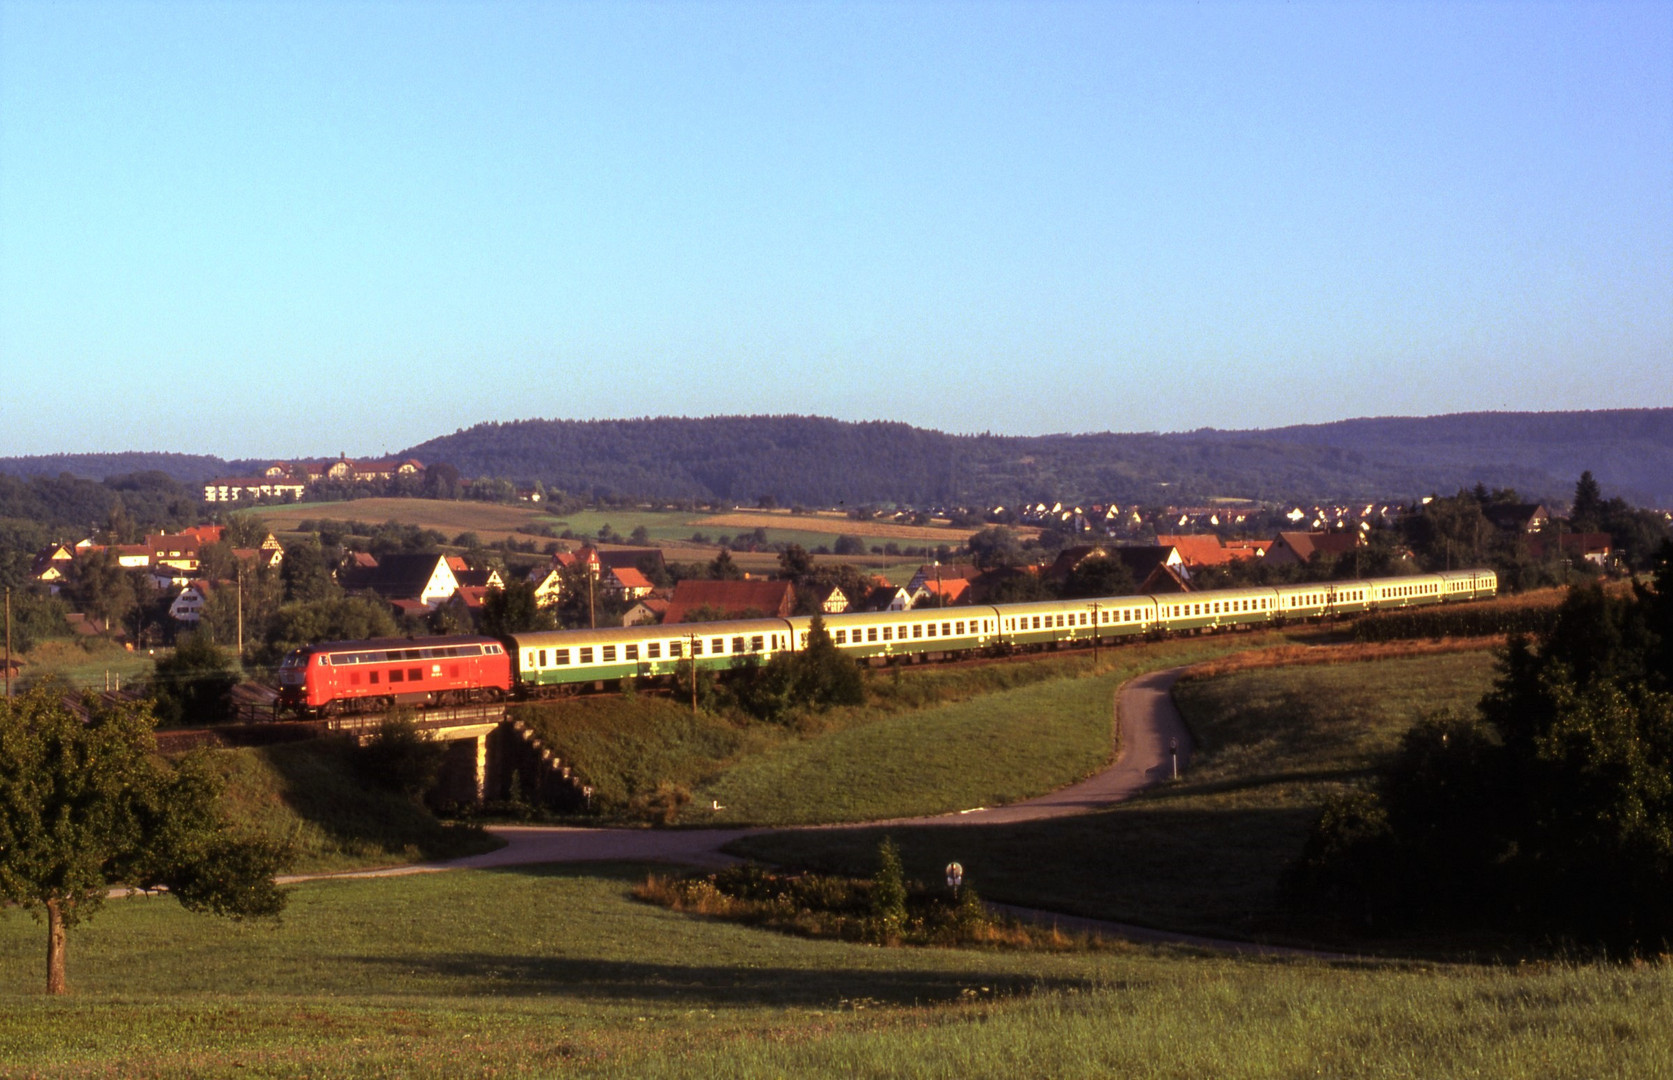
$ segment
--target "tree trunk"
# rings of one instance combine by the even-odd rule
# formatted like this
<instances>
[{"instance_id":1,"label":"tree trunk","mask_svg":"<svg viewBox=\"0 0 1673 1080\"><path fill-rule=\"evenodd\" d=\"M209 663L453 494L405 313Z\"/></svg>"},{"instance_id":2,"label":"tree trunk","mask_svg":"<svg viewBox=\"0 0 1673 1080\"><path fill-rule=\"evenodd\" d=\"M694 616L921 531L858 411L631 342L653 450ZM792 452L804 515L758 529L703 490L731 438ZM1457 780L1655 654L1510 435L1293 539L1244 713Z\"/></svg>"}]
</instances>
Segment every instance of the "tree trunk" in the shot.
<instances>
[{"instance_id":1,"label":"tree trunk","mask_svg":"<svg viewBox=\"0 0 1673 1080\"><path fill-rule=\"evenodd\" d=\"M48 900L46 906L48 915L47 992L53 995L67 994L65 971L66 932L59 900Z\"/></svg>"}]
</instances>

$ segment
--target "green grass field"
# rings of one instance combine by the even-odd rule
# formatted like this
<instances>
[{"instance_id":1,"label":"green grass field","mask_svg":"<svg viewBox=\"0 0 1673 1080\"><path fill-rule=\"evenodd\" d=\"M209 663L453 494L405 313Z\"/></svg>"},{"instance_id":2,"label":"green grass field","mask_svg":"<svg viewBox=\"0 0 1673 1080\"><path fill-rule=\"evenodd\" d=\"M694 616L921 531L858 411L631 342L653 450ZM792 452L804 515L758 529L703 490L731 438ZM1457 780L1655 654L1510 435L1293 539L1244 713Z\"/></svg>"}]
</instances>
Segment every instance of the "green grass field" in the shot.
<instances>
[{"instance_id":1,"label":"green grass field","mask_svg":"<svg viewBox=\"0 0 1673 1080\"><path fill-rule=\"evenodd\" d=\"M0 1075L24 1077L441 1077L518 1076L705 1077L852 1076L909 1077L1659 1076L1673 1055L1673 967L1527 965L1509 967L1240 960L1136 947L1065 953L880 948L792 937L679 914L630 900L628 890L645 868L603 866L452 873L301 884L281 922L239 924L186 914L169 898L120 900L69 937L70 997L55 1000L42 993L42 928L15 910L0 917Z\"/></svg>"},{"instance_id":2,"label":"green grass field","mask_svg":"<svg viewBox=\"0 0 1673 1080\"><path fill-rule=\"evenodd\" d=\"M149 680L154 669L153 659L144 652L132 652L106 641L95 641L86 647L71 639L55 639L40 643L35 649L20 658L24 664L14 690L22 689L48 678L55 678L76 689L103 690L109 678L112 684L125 688Z\"/></svg>"},{"instance_id":3,"label":"green grass field","mask_svg":"<svg viewBox=\"0 0 1673 1080\"><path fill-rule=\"evenodd\" d=\"M1106 648L1096 662L1089 652L1077 652L982 665L873 669L867 679L867 704L803 718L794 726L738 722L706 714L694 718L683 704L661 696L611 697L525 707L521 714L541 735L543 742L594 785L603 806L613 812L662 784L679 785L694 796L678 820L688 824L798 824L876 820L994 805L1038 795L1081 779L1108 761L1113 749L1114 692L1120 684L1138 673L1288 640L1272 633Z\"/></svg>"},{"instance_id":4,"label":"green grass field","mask_svg":"<svg viewBox=\"0 0 1673 1080\"><path fill-rule=\"evenodd\" d=\"M1368 663L1251 670L1216 679L1182 684L1175 697L1203 747L1182 780L1100 813L1031 823L946 829L889 827L912 874L928 879L953 858L964 864L968 878L987 898L1070 913L1222 936L1287 941L1307 940L1312 929L1296 927L1275 892L1280 871L1297 854L1318 805L1335 786L1364 774L1394 747L1409 723L1427 709L1471 706L1491 681L1493 654L1483 651ZM866 873L884 829L863 829L755 836L733 845L733 851L770 862L853 874Z\"/></svg>"}]
</instances>

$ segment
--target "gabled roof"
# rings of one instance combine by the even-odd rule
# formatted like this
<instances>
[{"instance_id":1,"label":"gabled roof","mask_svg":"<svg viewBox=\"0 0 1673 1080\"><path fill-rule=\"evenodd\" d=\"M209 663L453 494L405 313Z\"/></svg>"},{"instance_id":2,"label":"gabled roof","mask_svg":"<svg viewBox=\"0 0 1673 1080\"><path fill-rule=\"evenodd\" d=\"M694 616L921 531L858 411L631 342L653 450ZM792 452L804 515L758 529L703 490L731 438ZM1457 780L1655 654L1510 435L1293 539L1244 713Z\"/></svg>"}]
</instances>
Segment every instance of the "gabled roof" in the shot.
<instances>
[{"instance_id":1,"label":"gabled roof","mask_svg":"<svg viewBox=\"0 0 1673 1080\"><path fill-rule=\"evenodd\" d=\"M1274 548L1286 547L1303 562L1311 561L1317 555L1337 556L1352 552L1359 544L1359 532L1343 530L1336 532L1280 532Z\"/></svg>"},{"instance_id":2,"label":"gabled roof","mask_svg":"<svg viewBox=\"0 0 1673 1080\"><path fill-rule=\"evenodd\" d=\"M1482 507L1482 514L1499 529L1510 529L1531 530L1549 517L1543 504L1502 504L1489 504Z\"/></svg>"},{"instance_id":3,"label":"gabled roof","mask_svg":"<svg viewBox=\"0 0 1673 1080\"><path fill-rule=\"evenodd\" d=\"M612 567L609 572L609 577L613 578L623 589L642 590L648 590L654 587L652 582L634 567Z\"/></svg>"},{"instance_id":4,"label":"gabled roof","mask_svg":"<svg viewBox=\"0 0 1673 1080\"><path fill-rule=\"evenodd\" d=\"M971 581L961 578L957 578L950 580L944 579L939 583L931 577L919 585L917 593L927 597L940 596L945 604L957 604L966 598L971 588Z\"/></svg>"},{"instance_id":5,"label":"gabled roof","mask_svg":"<svg viewBox=\"0 0 1673 1080\"><path fill-rule=\"evenodd\" d=\"M1157 544L1174 547L1188 566L1213 566L1250 556L1242 549L1225 545L1216 534L1196 535L1158 535Z\"/></svg>"},{"instance_id":6,"label":"gabled roof","mask_svg":"<svg viewBox=\"0 0 1673 1080\"><path fill-rule=\"evenodd\" d=\"M369 590L387 598L416 598L420 596L436 572L438 565L446 566L442 556L432 553L393 553L385 556L376 566L362 569L356 568L344 583L349 588Z\"/></svg>"},{"instance_id":7,"label":"gabled roof","mask_svg":"<svg viewBox=\"0 0 1673 1080\"><path fill-rule=\"evenodd\" d=\"M790 581L710 580L688 579L677 584L663 623L685 622L688 614L699 609L710 609L721 618L735 618L754 612L770 617L787 617L794 608L794 588Z\"/></svg>"}]
</instances>

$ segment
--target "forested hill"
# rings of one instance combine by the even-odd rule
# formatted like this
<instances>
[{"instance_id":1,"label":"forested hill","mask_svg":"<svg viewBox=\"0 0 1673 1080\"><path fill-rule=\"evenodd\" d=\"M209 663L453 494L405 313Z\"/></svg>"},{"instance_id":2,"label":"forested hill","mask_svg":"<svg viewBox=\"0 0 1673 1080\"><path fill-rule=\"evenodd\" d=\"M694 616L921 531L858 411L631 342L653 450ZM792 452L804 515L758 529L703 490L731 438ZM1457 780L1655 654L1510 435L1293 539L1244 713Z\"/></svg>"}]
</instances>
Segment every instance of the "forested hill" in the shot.
<instances>
[{"instance_id":1,"label":"forested hill","mask_svg":"<svg viewBox=\"0 0 1673 1080\"><path fill-rule=\"evenodd\" d=\"M534 420L483 424L420 444L400 455L455 464L465 475L496 475L536 481L577 493L628 493L661 498L717 498L747 501L769 494L783 503L817 505L872 502L1010 504L1033 499L1111 499L1121 502L1179 501L1219 495L1277 499L1386 498L1475 486L1513 487L1526 496L1567 498L1580 472L1590 468L1609 493L1656 505L1673 505L1673 408L1598 412L1457 414L1443 417L1366 419L1265 431L1015 436L957 436L891 422L848 423L824 418L786 416L640 419L603 421Z\"/></svg>"},{"instance_id":2,"label":"forested hill","mask_svg":"<svg viewBox=\"0 0 1673 1080\"><path fill-rule=\"evenodd\" d=\"M1568 498L1581 471L1591 470L1607 492L1643 505L1673 506L1673 408L1593 412L1457 414L1439 417L1362 419L1261 431L1017 436L960 436L889 422L852 423L813 417L777 416L487 423L422 443L396 455L456 466L465 476L493 476L543 484L575 493L753 501L767 494L790 506L874 503L1009 505L1037 499L1158 503L1227 495L1277 500L1400 498L1475 486L1512 487L1529 498ZM96 479L158 470L189 486L251 464L188 454L130 453L0 458L0 473L26 477L64 473Z\"/></svg>"},{"instance_id":3,"label":"forested hill","mask_svg":"<svg viewBox=\"0 0 1673 1080\"><path fill-rule=\"evenodd\" d=\"M191 454L137 451L133 452L94 454L62 454L0 458L0 473L18 477L55 476L65 473L81 478L101 481L111 477L159 471L184 484L197 484L228 473L229 463L218 457Z\"/></svg>"}]
</instances>

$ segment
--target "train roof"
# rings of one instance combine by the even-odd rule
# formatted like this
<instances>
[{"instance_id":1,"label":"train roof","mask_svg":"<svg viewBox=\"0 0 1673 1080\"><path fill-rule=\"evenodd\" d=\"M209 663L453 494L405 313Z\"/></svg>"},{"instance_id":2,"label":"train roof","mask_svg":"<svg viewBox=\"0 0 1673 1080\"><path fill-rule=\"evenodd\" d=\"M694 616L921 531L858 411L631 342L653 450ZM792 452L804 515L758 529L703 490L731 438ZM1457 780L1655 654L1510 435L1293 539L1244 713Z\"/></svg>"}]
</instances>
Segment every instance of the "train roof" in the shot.
<instances>
[{"instance_id":1,"label":"train roof","mask_svg":"<svg viewBox=\"0 0 1673 1080\"><path fill-rule=\"evenodd\" d=\"M498 643L498 639L481 635L442 635L421 637L391 637L361 640L345 640L322 642L302 647L293 651L308 654L379 650L432 648L466 644L485 644Z\"/></svg>"}]
</instances>

